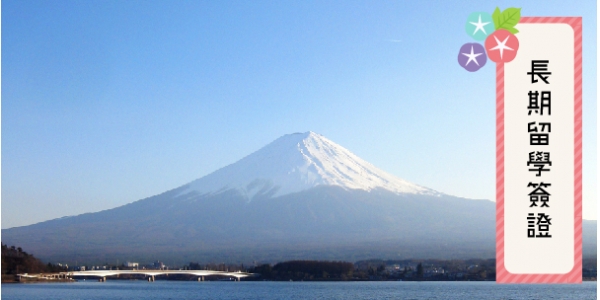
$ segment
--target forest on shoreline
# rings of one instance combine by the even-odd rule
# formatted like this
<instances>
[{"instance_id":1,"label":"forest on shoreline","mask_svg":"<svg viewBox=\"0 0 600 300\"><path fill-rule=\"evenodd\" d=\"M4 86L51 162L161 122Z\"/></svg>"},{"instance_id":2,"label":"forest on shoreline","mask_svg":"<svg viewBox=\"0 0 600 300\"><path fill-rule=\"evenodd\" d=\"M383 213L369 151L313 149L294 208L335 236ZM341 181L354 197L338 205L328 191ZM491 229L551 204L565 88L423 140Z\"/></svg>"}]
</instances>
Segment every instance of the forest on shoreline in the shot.
<instances>
[{"instance_id":1,"label":"forest on shoreline","mask_svg":"<svg viewBox=\"0 0 600 300\"><path fill-rule=\"evenodd\" d=\"M307 260L296 260L280 262L273 264L255 264L249 267L242 264L204 264L193 262L183 266L162 266L171 269L198 270L235 271L241 271L256 274L243 280L247 281L399 281L495 281L495 259L446 260L424 259L388 260L374 259L355 262ZM30 273L29 274L59 272L83 268L79 266L69 268L65 265L45 263L18 247L2 244L2 282L18 282L17 274ZM596 280L596 258L583 259L583 280ZM191 276L170 276L168 280L196 280ZM128 269L127 265L123 264L118 266L106 265L101 269ZM121 276L121 279L136 279L131 276ZM89 270L99 266L82 267ZM223 279L216 276L215 280Z\"/></svg>"}]
</instances>

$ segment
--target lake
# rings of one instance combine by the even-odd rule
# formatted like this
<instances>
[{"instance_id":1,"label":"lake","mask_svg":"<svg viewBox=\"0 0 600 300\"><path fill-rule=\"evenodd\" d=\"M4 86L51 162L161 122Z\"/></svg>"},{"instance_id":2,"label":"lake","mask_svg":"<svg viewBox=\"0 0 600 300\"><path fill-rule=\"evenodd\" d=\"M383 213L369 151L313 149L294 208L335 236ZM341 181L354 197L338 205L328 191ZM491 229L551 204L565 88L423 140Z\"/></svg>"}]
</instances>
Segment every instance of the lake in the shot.
<instances>
[{"instance_id":1,"label":"lake","mask_svg":"<svg viewBox=\"0 0 600 300\"><path fill-rule=\"evenodd\" d=\"M136 299L337 299L578 299L597 299L597 282L587 282L577 285L506 285L493 282L243 282L209 282L158 281L154 282L140 281L110 280L104 283L93 281L82 281L74 283L41 283L19 284L2 284L1 289L2 299Z\"/></svg>"}]
</instances>

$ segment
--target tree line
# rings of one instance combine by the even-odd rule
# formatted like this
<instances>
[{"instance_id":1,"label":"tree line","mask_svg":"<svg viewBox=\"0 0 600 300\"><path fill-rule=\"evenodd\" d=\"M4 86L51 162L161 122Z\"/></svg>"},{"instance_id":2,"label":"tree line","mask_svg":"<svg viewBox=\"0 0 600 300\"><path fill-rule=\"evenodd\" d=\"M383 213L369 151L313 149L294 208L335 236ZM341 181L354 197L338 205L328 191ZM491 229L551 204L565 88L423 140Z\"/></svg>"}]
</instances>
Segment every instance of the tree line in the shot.
<instances>
[{"instance_id":1,"label":"tree line","mask_svg":"<svg viewBox=\"0 0 600 300\"><path fill-rule=\"evenodd\" d=\"M67 270L64 267L51 264L52 263L45 264L31 254L28 253L20 247L10 246L10 247L2 243L1 246L1 268L2 280L3 282L15 280L15 275L25 273L59 272Z\"/></svg>"},{"instance_id":2,"label":"tree line","mask_svg":"<svg viewBox=\"0 0 600 300\"><path fill-rule=\"evenodd\" d=\"M273 266L266 264L260 265L247 270L252 273L256 273L260 274L259 280L292 280L296 281L303 280L352 280L354 271L354 264L349 262L333 261L296 260L277 263Z\"/></svg>"}]
</instances>

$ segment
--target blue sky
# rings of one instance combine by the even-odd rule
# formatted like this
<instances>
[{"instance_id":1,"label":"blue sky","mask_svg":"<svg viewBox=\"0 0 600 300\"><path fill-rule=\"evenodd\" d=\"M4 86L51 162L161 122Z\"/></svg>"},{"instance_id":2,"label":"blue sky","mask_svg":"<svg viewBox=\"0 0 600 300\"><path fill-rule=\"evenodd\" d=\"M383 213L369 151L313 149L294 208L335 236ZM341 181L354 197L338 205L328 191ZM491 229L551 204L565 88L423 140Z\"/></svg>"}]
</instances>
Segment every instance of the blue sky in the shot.
<instances>
[{"instance_id":1,"label":"blue sky","mask_svg":"<svg viewBox=\"0 0 600 300\"><path fill-rule=\"evenodd\" d=\"M557 1L461 1L188 1L4 1L2 10L2 228L25 225L49 219L115 207L172 189L234 162L286 133L316 131L379 167L406 180L453 195L493 200L495 196L495 65L491 62L476 73L467 73L455 59L462 44L472 41L463 29L469 13L521 6L523 16L583 16L584 48L584 218L596 219L596 117L596 1L582 1L575 5Z\"/></svg>"}]
</instances>

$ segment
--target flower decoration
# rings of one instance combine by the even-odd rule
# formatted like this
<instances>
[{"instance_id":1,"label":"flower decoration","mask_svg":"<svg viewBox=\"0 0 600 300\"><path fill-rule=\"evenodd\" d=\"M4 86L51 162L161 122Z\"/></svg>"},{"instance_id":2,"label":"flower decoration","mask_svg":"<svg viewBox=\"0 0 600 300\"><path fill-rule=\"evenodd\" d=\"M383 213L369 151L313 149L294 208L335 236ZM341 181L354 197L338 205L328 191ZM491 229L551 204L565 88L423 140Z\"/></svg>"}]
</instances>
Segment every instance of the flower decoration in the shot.
<instances>
[{"instance_id":1,"label":"flower decoration","mask_svg":"<svg viewBox=\"0 0 600 300\"><path fill-rule=\"evenodd\" d=\"M469 15L465 26L465 30L467 34L477 41L484 41L484 45L477 43L466 43L460 48L458 56L458 62L461 67L470 72L474 72L483 67L486 63L488 58L492 61L498 63L507 63L511 61L516 57L519 46L518 38L514 35L519 32L515 27L518 23L520 19L520 8L509 8L503 11L498 8L496 8L492 15L484 12L475 12Z\"/></svg>"}]
</instances>

